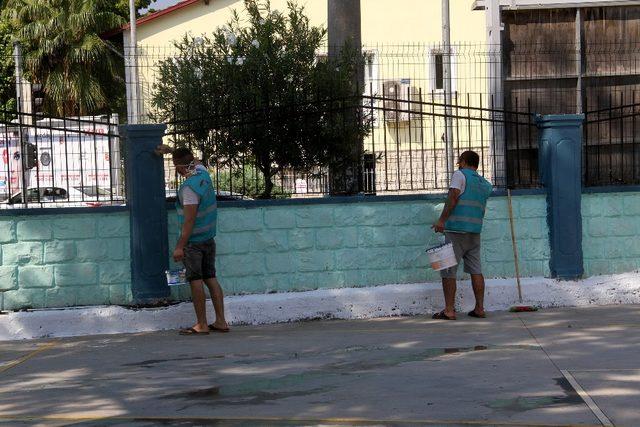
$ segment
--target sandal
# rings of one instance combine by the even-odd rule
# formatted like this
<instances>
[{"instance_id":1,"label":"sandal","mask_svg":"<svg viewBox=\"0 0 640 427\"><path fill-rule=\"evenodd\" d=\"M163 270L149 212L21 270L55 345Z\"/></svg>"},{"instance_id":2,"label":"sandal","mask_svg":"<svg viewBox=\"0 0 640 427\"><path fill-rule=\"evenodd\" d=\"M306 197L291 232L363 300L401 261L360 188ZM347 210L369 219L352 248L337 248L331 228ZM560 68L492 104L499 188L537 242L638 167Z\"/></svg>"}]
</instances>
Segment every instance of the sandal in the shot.
<instances>
[{"instance_id":1,"label":"sandal","mask_svg":"<svg viewBox=\"0 0 640 427\"><path fill-rule=\"evenodd\" d=\"M475 309L468 313L468 316L476 318L486 318L486 314L480 315L475 312Z\"/></svg>"},{"instance_id":2,"label":"sandal","mask_svg":"<svg viewBox=\"0 0 640 427\"><path fill-rule=\"evenodd\" d=\"M208 335L211 333L208 331L202 331L204 332L198 331L192 327L189 328L180 330L179 333L181 335Z\"/></svg>"},{"instance_id":3,"label":"sandal","mask_svg":"<svg viewBox=\"0 0 640 427\"><path fill-rule=\"evenodd\" d=\"M228 328L219 328L214 325L215 324L211 324L209 325L208 325L210 330L214 332L225 333L231 332L229 331L231 330L227 327Z\"/></svg>"},{"instance_id":4,"label":"sandal","mask_svg":"<svg viewBox=\"0 0 640 427\"><path fill-rule=\"evenodd\" d=\"M444 309L443 311L436 313L432 316L432 319L441 320L456 320L456 318L454 317L450 317L445 314Z\"/></svg>"}]
</instances>

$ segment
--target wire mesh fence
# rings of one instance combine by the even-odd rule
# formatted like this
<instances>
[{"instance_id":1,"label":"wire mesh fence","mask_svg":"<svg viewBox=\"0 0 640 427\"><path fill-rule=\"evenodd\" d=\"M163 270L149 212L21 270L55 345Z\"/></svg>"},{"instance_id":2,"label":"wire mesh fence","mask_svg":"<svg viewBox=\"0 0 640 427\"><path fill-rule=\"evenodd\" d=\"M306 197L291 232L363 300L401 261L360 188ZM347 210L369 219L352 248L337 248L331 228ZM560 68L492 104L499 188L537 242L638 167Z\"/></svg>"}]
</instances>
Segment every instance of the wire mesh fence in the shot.
<instances>
[{"instance_id":1,"label":"wire mesh fence","mask_svg":"<svg viewBox=\"0 0 640 427\"><path fill-rule=\"evenodd\" d=\"M298 99L269 108L255 108L243 111L217 111L215 115L170 123L166 139L175 146L187 146L199 156L208 167L221 194L229 198L282 197L305 197L345 193L384 194L430 193L446 191L460 153L469 150L477 151L481 158L479 171L498 187L512 186L522 188L538 187L537 152L537 130L531 113L492 108L496 102L489 97L479 95L475 98L454 96L452 104L440 103L434 93L424 94L420 91L403 93L398 85L394 96L353 96L348 98L309 101ZM265 147L256 142L256 135L269 133L267 120L287 130L286 134L302 141L310 123L324 122L307 143L320 144L332 135L323 133L338 128L337 144L354 147L347 161L336 164L336 158L326 157L324 162L298 167L294 165L298 156L312 155L313 145L300 153L287 152L273 157L268 170L257 158ZM167 188L174 193L180 180L167 158ZM354 120L365 125L361 135L343 131ZM274 142L267 149L276 152L281 148ZM247 147L231 154L227 147ZM269 181L273 181L271 191L264 193Z\"/></svg>"},{"instance_id":2,"label":"wire mesh fence","mask_svg":"<svg viewBox=\"0 0 640 427\"><path fill-rule=\"evenodd\" d=\"M57 117L45 117L5 110L0 110L0 149L2 156L0 171L0 209L43 207L92 207L125 204L124 178L117 116Z\"/></svg>"}]
</instances>

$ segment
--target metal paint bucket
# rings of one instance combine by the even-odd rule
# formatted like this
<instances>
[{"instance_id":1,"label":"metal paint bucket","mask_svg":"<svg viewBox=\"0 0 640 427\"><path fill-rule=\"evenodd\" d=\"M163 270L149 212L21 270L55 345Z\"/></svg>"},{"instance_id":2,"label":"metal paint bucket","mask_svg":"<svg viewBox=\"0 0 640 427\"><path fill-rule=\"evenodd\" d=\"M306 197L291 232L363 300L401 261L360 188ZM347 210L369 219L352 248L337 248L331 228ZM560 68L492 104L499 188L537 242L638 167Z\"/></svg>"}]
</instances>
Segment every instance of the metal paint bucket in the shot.
<instances>
[{"instance_id":1,"label":"metal paint bucket","mask_svg":"<svg viewBox=\"0 0 640 427\"><path fill-rule=\"evenodd\" d=\"M181 285L188 284L186 280L186 269L180 269L178 270L169 270L165 271L167 279L167 284L170 286L177 286Z\"/></svg>"},{"instance_id":2,"label":"metal paint bucket","mask_svg":"<svg viewBox=\"0 0 640 427\"><path fill-rule=\"evenodd\" d=\"M457 261L454 252L452 243L446 243L426 250L431 266L431 268L436 271L440 271L457 265Z\"/></svg>"}]
</instances>

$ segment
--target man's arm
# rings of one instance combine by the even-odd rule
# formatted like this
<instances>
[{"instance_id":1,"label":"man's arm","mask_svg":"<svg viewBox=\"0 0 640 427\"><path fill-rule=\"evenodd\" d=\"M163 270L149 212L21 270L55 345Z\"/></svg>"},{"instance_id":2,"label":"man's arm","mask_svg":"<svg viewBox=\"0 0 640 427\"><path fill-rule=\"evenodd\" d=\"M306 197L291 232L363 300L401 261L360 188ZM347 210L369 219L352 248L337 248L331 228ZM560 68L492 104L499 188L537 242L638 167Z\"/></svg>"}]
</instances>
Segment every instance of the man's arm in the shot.
<instances>
[{"instance_id":1,"label":"man's arm","mask_svg":"<svg viewBox=\"0 0 640 427\"><path fill-rule=\"evenodd\" d=\"M186 205L183 207L184 221L179 239L173 254L174 261L179 262L184 258L184 249L188 242L193 230L196 219L198 205Z\"/></svg>"},{"instance_id":2,"label":"man's arm","mask_svg":"<svg viewBox=\"0 0 640 427\"><path fill-rule=\"evenodd\" d=\"M440 233L444 232L445 224L451 214L455 208L458 202L461 192L458 188L450 188L449 191L445 206L438 221L431 228Z\"/></svg>"}]
</instances>

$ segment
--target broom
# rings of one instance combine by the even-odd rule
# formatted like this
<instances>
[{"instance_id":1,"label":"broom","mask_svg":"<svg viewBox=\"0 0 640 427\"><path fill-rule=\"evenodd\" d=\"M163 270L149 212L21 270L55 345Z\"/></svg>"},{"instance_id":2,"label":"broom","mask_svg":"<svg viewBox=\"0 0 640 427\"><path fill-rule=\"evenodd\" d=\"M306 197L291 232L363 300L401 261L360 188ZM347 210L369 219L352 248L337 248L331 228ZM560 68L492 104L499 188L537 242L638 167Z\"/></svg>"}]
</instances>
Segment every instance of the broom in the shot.
<instances>
[{"instance_id":1,"label":"broom","mask_svg":"<svg viewBox=\"0 0 640 427\"><path fill-rule=\"evenodd\" d=\"M537 307L527 305L523 305L522 292L521 288L518 255L515 232L513 213L512 205L511 190L507 189L509 215L513 250L514 254L514 258L516 278L519 302L519 305L511 307L509 311L512 312L531 312L539 310Z\"/></svg>"}]
</instances>

